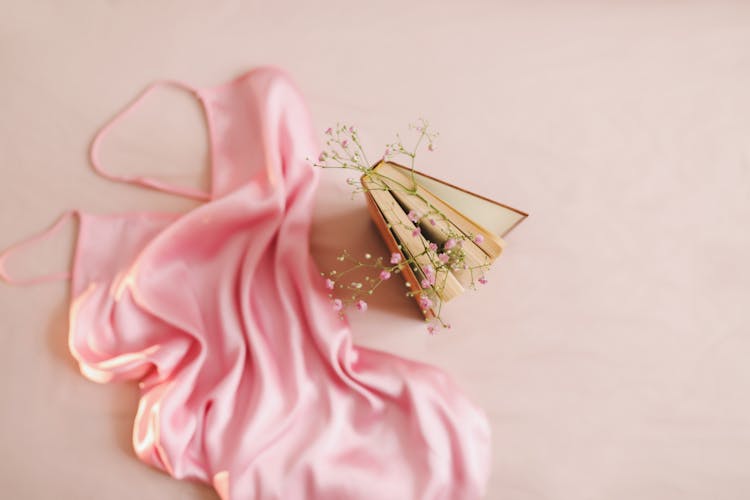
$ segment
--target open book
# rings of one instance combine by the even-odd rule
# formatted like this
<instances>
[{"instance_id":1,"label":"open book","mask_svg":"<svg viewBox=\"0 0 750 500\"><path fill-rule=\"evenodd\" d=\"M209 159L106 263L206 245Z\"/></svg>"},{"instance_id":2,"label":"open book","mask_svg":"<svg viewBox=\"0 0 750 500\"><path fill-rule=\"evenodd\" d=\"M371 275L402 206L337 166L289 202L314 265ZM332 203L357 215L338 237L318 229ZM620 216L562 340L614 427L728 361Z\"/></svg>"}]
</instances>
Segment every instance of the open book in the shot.
<instances>
[{"instance_id":1,"label":"open book","mask_svg":"<svg viewBox=\"0 0 750 500\"><path fill-rule=\"evenodd\" d=\"M399 253L403 261L414 260L410 265L402 265L401 272L414 298L419 302L422 295L427 294L431 299L432 307L420 308L427 319L436 315L440 302L446 302L459 295L478 280L503 251L504 245L503 237L527 217L526 213L390 161L381 161L359 179L365 189L368 208L373 220L391 253Z\"/></svg>"}]
</instances>

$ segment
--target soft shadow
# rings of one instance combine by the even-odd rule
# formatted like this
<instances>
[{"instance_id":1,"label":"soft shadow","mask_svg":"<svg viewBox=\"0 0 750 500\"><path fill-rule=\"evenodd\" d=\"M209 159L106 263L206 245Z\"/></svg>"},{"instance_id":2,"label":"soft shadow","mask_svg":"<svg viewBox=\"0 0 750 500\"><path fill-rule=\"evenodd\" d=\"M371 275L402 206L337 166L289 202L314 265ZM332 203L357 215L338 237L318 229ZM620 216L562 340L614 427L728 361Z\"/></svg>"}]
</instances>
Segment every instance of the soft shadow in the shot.
<instances>
[{"instance_id":1,"label":"soft shadow","mask_svg":"<svg viewBox=\"0 0 750 500\"><path fill-rule=\"evenodd\" d=\"M373 260L382 256L386 262L390 254L387 246L381 237L365 205L352 202L352 206L339 211L323 213L316 211L313 217L310 240L310 251L317 265L319 272L340 271L350 266L351 262L345 264L337 260L337 256L345 249L363 261L365 253L370 253ZM394 274L390 279L380 284L367 301L369 309L375 309L385 311L392 315L422 321L421 316L413 299L404 295L408 290L404 284L404 279L398 274ZM377 274L372 268L367 271L359 273L355 272L348 273L352 281L362 281L365 275L377 279Z\"/></svg>"}]
</instances>

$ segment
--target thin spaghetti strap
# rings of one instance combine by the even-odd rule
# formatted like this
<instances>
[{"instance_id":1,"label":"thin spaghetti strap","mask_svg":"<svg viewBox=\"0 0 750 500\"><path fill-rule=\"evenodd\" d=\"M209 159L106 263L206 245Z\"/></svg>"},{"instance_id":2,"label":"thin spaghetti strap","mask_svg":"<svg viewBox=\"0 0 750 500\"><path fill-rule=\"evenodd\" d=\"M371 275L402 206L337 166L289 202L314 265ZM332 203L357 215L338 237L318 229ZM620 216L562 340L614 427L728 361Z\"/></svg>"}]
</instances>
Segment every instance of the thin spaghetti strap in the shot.
<instances>
[{"instance_id":1,"label":"thin spaghetti strap","mask_svg":"<svg viewBox=\"0 0 750 500\"><path fill-rule=\"evenodd\" d=\"M112 119L101 128L92 141L90 149L90 160L95 171L104 177L114 181L125 182L204 201L210 200L211 194L195 188L174 186L160 180L145 176L129 176L110 173L103 168L99 159L99 150L103 139L110 130L137 107L143 100L159 86L174 86L185 90L197 96L197 89L183 82L175 80L160 80L151 84L138 96Z\"/></svg>"},{"instance_id":2,"label":"thin spaghetti strap","mask_svg":"<svg viewBox=\"0 0 750 500\"><path fill-rule=\"evenodd\" d=\"M54 273L47 275L25 279L20 279L12 278L8 273L5 266L6 260L14 253L36 242L45 240L52 236L61 226L65 222L79 213L75 210L71 210L64 213L47 229L15 244L0 253L0 278L10 284L15 285L29 285L65 279L69 279L71 275L70 271Z\"/></svg>"}]
</instances>

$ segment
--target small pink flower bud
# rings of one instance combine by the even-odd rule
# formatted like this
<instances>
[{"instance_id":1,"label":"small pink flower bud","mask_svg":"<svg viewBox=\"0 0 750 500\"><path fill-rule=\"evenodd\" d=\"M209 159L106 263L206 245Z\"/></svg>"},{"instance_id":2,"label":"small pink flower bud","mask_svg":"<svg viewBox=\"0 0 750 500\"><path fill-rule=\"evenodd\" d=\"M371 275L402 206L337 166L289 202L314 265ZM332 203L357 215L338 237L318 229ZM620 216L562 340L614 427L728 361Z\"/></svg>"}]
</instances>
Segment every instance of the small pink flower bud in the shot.
<instances>
[{"instance_id":1,"label":"small pink flower bud","mask_svg":"<svg viewBox=\"0 0 750 500\"><path fill-rule=\"evenodd\" d=\"M431 242L430 242L428 246L429 246L430 250L435 251L436 251L438 247L437 246L435 243Z\"/></svg>"},{"instance_id":2,"label":"small pink flower bud","mask_svg":"<svg viewBox=\"0 0 750 500\"><path fill-rule=\"evenodd\" d=\"M408 214L408 218L413 222L417 222L419 220L420 216L418 212L414 210L410 210Z\"/></svg>"},{"instance_id":3,"label":"small pink flower bud","mask_svg":"<svg viewBox=\"0 0 750 500\"><path fill-rule=\"evenodd\" d=\"M325 280L325 285L327 289L332 290L334 287L335 282L329 278Z\"/></svg>"},{"instance_id":4,"label":"small pink flower bud","mask_svg":"<svg viewBox=\"0 0 750 500\"><path fill-rule=\"evenodd\" d=\"M343 148L347 148L348 144L348 140L344 139L341 143L341 145Z\"/></svg>"},{"instance_id":5,"label":"small pink flower bud","mask_svg":"<svg viewBox=\"0 0 750 500\"><path fill-rule=\"evenodd\" d=\"M428 279L427 278L423 278L425 279L422 279L420 285L421 283L422 288L428 288L430 287L430 283Z\"/></svg>"},{"instance_id":6,"label":"small pink flower bud","mask_svg":"<svg viewBox=\"0 0 750 500\"><path fill-rule=\"evenodd\" d=\"M423 295L423 296L420 297L419 302L420 306L424 309L430 308L433 304L429 297Z\"/></svg>"},{"instance_id":7,"label":"small pink flower bud","mask_svg":"<svg viewBox=\"0 0 750 500\"><path fill-rule=\"evenodd\" d=\"M434 218L430 218L429 221L429 223L433 226L437 225L436 224L436 222Z\"/></svg>"},{"instance_id":8,"label":"small pink flower bud","mask_svg":"<svg viewBox=\"0 0 750 500\"><path fill-rule=\"evenodd\" d=\"M412 236L416 236L420 234L421 233L421 229L420 227L416 227L412 232L411 234Z\"/></svg>"},{"instance_id":9,"label":"small pink flower bud","mask_svg":"<svg viewBox=\"0 0 750 500\"><path fill-rule=\"evenodd\" d=\"M429 326L428 324L427 330L430 335L434 335L436 333L436 329L434 325L430 324Z\"/></svg>"},{"instance_id":10,"label":"small pink flower bud","mask_svg":"<svg viewBox=\"0 0 750 500\"><path fill-rule=\"evenodd\" d=\"M367 303L363 300L358 300L356 304L356 306L358 310L363 312L367 310Z\"/></svg>"},{"instance_id":11,"label":"small pink flower bud","mask_svg":"<svg viewBox=\"0 0 750 500\"><path fill-rule=\"evenodd\" d=\"M484 239L483 235L479 234L477 234L474 239L474 242L478 244L481 244L484 240Z\"/></svg>"},{"instance_id":12,"label":"small pink flower bud","mask_svg":"<svg viewBox=\"0 0 750 500\"><path fill-rule=\"evenodd\" d=\"M401 254L396 252L393 252L391 255L390 263L393 264L398 264L400 261L401 263Z\"/></svg>"},{"instance_id":13,"label":"small pink flower bud","mask_svg":"<svg viewBox=\"0 0 750 500\"><path fill-rule=\"evenodd\" d=\"M391 273L390 272L386 270L382 270L379 275L379 278L382 280L386 280L390 278L391 277Z\"/></svg>"},{"instance_id":14,"label":"small pink flower bud","mask_svg":"<svg viewBox=\"0 0 750 500\"><path fill-rule=\"evenodd\" d=\"M340 311L343 307L343 305L341 299L337 299L339 298L333 300L333 309L336 311Z\"/></svg>"},{"instance_id":15,"label":"small pink flower bud","mask_svg":"<svg viewBox=\"0 0 750 500\"><path fill-rule=\"evenodd\" d=\"M325 130L325 134L330 135L332 134L332 128L330 127Z\"/></svg>"},{"instance_id":16,"label":"small pink flower bud","mask_svg":"<svg viewBox=\"0 0 750 500\"><path fill-rule=\"evenodd\" d=\"M445 242L444 247L446 250L450 249L456 246L456 241L454 238L450 238Z\"/></svg>"},{"instance_id":17,"label":"small pink flower bud","mask_svg":"<svg viewBox=\"0 0 750 500\"><path fill-rule=\"evenodd\" d=\"M438 255L438 259L443 263L447 263L449 261L450 257L445 253L441 253Z\"/></svg>"},{"instance_id":18,"label":"small pink flower bud","mask_svg":"<svg viewBox=\"0 0 750 500\"><path fill-rule=\"evenodd\" d=\"M478 279L479 283L484 284L488 283L486 277L482 276L479 278Z\"/></svg>"}]
</instances>

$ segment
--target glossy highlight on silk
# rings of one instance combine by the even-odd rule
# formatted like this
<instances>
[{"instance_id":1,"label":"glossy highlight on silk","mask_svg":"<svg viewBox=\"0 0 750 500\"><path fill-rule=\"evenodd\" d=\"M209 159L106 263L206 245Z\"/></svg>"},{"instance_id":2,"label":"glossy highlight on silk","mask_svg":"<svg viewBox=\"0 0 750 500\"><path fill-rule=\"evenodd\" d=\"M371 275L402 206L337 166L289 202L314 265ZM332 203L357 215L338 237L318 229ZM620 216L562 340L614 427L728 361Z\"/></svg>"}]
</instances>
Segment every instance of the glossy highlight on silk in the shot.
<instances>
[{"instance_id":1,"label":"glossy highlight on silk","mask_svg":"<svg viewBox=\"0 0 750 500\"><path fill-rule=\"evenodd\" d=\"M483 495L490 470L490 430L486 417L440 369L379 351L353 346L350 325L333 311L324 282L309 251L309 230L319 171L308 162L320 152L304 97L288 75L277 67L258 67L223 85L198 89L179 82L159 82L153 85L174 85L193 93L202 102L208 124L211 150L211 190L207 193L168 185L145 177L124 177L107 173L98 160L98 147L106 132L155 86L149 87L133 105L102 129L91 147L95 170L109 178L204 200L202 205L186 213L137 213L101 215L75 210L64 214L55 227L75 215L81 220L72 272L69 347L85 376L97 382L138 380L141 395L133 431L133 446L139 459L177 478L189 478L211 484L222 499L476 499ZM0 276L12 281L2 265L8 252L0 257Z\"/></svg>"}]
</instances>

